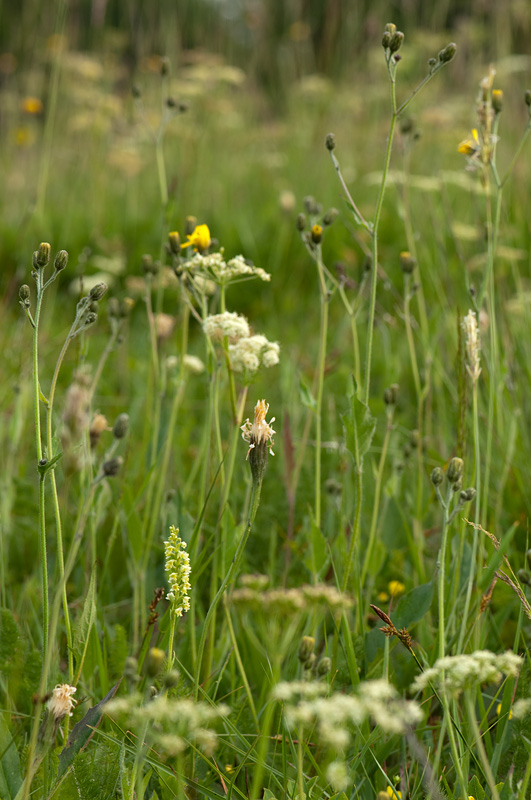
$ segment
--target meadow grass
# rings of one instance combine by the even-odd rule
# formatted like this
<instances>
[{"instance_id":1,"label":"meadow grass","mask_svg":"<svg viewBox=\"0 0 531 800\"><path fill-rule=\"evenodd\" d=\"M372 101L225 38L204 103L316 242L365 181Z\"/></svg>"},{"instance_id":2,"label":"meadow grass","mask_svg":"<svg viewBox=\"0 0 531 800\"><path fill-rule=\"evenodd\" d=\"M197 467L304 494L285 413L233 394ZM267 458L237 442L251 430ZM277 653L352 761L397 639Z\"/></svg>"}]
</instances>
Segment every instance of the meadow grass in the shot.
<instances>
[{"instance_id":1,"label":"meadow grass","mask_svg":"<svg viewBox=\"0 0 531 800\"><path fill-rule=\"evenodd\" d=\"M408 40L390 23L373 53L366 87L306 80L293 90L284 119L273 118L241 90L244 74L205 57L203 69L173 76L167 59L148 61L130 100L120 99L97 59L51 47L48 114L41 126L38 102L10 93L7 192L1 226L14 269L4 280L1 519L0 580L0 798L330 798L527 798L531 779L529 545L529 240L526 154L531 98L513 75L487 68L459 93L456 45L419 38L408 52Z\"/></svg>"}]
</instances>

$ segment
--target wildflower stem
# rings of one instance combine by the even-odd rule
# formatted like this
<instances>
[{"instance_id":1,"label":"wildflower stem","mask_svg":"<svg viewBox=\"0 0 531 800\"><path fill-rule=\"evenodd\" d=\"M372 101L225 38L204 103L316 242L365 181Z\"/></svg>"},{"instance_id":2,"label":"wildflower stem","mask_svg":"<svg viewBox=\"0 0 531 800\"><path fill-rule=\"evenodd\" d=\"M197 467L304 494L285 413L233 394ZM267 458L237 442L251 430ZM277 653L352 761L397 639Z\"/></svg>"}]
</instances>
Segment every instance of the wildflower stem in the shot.
<instances>
[{"instance_id":1,"label":"wildflower stem","mask_svg":"<svg viewBox=\"0 0 531 800\"><path fill-rule=\"evenodd\" d=\"M465 704L470 724L485 777L489 786L492 800L499 800L499 795L491 768L489 760L487 756L477 721L475 709L473 700L469 691L465 692Z\"/></svg>"},{"instance_id":2,"label":"wildflower stem","mask_svg":"<svg viewBox=\"0 0 531 800\"><path fill-rule=\"evenodd\" d=\"M226 620L233 648L234 655L239 669L241 678L245 688L249 705L257 730L259 730L259 721L252 693L241 656L229 608L227 602L227 596L224 594L223 602Z\"/></svg>"},{"instance_id":3,"label":"wildflower stem","mask_svg":"<svg viewBox=\"0 0 531 800\"><path fill-rule=\"evenodd\" d=\"M360 581L362 588L370 565L379 515L380 500L383 476L391 432L393 425L393 407L390 407L387 417L387 422L386 429L376 476L372 517L368 540L364 558Z\"/></svg>"},{"instance_id":4,"label":"wildflower stem","mask_svg":"<svg viewBox=\"0 0 531 800\"><path fill-rule=\"evenodd\" d=\"M328 311L329 305L328 292L324 275L321 248L319 244L317 251L316 261L318 272L320 292L320 333L317 375L316 420L315 484L315 498L314 513L316 526L320 529L321 519L321 473L322 409L325 364L326 360L326 346L328 326Z\"/></svg>"},{"instance_id":5,"label":"wildflower stem","mask_svg":"<svg viewBox=\"0 0 531 800\"><path fill-rule=\"evenodd\" d=\"M390 71L391 96L392 108L391 120L384 163L380 187L372 229L372 245L371 249L372 263L370 299L367 334L364 382L364 402L368 406L370 394L370 381L373 341L373 334L375 314L378 273L378 234L391 157L394 134L397 122L396 99L396 87L394 74Z\"/></svg>"},{"instance_id":6,"label":"wildflower stem","mask_svg":"<svg viewBox=\"0 0 531 800\"><path fill-rule=\"evenodd\" d=\"M445 656L446 643L445 634L445 613L444 600L446 571L445 567L446 561L446 551L448 538L449 524L449 508L453 487L449 486L447 491L446 500L442 502L443 513L441 546L439 554L438 595L439 617L438 623L439 631L439 659Z\"/></svg>"},{"instance_id":7,"label":"wildflower stem","mask_svg":"<svg viewBox=\"0 0 531 800\"><path fill-rule=\"evenodd\" d=\"M203 655L207 636L210 624L215 613L220 600L233 579L240 565L241 560L258 508L260 502L261 488L261 481L253 482L249 514L245 529L238 544L235 554L227 572L217 592L210 605L204 622L198 649L198 655L194 695L195 700L197 701L199 692L199 687L201 679Z\"/></svg>"}]
</instances>

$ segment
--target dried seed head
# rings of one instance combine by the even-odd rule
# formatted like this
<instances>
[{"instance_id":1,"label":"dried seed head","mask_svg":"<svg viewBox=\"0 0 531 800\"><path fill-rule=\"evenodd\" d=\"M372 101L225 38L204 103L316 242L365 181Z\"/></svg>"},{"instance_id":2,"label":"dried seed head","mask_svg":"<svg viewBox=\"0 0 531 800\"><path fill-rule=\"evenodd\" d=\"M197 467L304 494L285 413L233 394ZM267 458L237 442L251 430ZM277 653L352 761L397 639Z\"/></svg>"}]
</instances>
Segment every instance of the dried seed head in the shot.
<instances>
[{"instance_id":1,"label":"dried seed head","mask_svg":"<svg viewBox=\"0 0 531 800\"><path fill-rule=\"evenodd\" d=\"M265 400L259 400L255 407L253 424L247 419L241 427L242 433L242 438L249 443L247 458L250 464L253 481L256 484L261 484L266 469L268 452L272 455L274 455L272 448L273 444L273 437L275 432L271 426L275 419L274 416L268 423L265 419L268 411L269 405Z\"/></svg>"}]
</instances>

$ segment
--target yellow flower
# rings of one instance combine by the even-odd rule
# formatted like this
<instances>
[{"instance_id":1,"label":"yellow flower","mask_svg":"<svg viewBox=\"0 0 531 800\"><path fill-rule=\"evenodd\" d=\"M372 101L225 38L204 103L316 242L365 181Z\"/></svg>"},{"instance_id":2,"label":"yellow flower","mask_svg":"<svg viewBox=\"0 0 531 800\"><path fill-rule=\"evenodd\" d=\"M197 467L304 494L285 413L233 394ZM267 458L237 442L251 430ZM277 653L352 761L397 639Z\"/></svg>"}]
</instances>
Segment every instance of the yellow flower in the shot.
<instances>
[{"instance_id":1,"label":"yellow flower","mask_svg":"<svg viewBox=\"0 0 531 800\"><path fill-rule=\"evenodd\" d=\"M388 590L391 595L394 596L401 594L405 591L405 585L399 581L394 580L389 582L388 586Z\"/></svg>"},{"instance_id":2,"label":"yellow flower","mask_svg":"<svg viewBox=\"0 0 531 800\"><path fill-rule=\"evenodd\" d=\"M502 704L500 703L498 703L496 709L496 714L499 716L501 713ZM513 713L512 709L509 710L508 719L510 719L513 717Z\"/></svg>"},{"instance_id":3,"label":"yellow flower","mask_svg":"<svg viewBox=\"0 0 531 800\"><path fill-rule=\"evenodd\" d=\"M401 794L400 790L396 790L392 788L389 784L386 788L386 791L389 796L393 800L401 800L402 795Z\"/></svg>"},{"instance_id":4,"label":"yellow flower","mask_svg":"<svg viewBox=\"0 0 531 800\"><path fill-rule=\"evenodd\" d=\"M23 99L21 103L21 110L29 114L36 115L42 113L43 109L43 104L39 98L29 96Z\"/></svg>"},{"instance_id":5,"label":"yellow flower","mask_svg":"<svg viewBox=\"0 0 531 800\"><path fill-rule=\"evenodd\" d=\"M473 129L471 136L460 143L458 148L458 152L468 156L472 156L479 152L481 147L480 143L477 129Z\"/></svg>"},{"instance_id":6,"label":"yellow flower","mask_svg":"<svg viewBox=\"0 0 531 800\"><path fill-rule=\"evenodd\" d=\"M201 252L205 250L209 247L211 240L210 232L208 226L205 224L195 226L195 228L192 234L187 235L188 242L181 245L181 248L185 248L191 246L193 246L195 250Z\"/></svg>"},{"instance_id":7,"label":"yellow flower","mask_svg":"<svg viewBox=\"0 0 531 800\"><path fill-rule=\"evenodd\" d=\"M382 591L378 594L377 598L379 601L383 603L389 600L389 596L386 591Z\"/></svg>"}]
</instances>

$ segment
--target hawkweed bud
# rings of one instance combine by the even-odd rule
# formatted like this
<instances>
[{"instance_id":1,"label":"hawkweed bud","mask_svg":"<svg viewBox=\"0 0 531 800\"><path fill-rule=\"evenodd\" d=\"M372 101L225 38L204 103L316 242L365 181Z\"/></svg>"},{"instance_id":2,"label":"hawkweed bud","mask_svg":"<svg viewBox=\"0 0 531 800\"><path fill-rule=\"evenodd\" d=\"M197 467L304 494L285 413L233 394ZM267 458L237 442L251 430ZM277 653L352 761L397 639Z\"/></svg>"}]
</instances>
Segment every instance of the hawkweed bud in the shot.
<instances>
[{"instance_id":1,"label":"hawkweed bud","mask_svg":"<svg viewBox=\"0 0 531 800\"><path fill-rule=\"evenodd\" d=\"M433 485L436 486L440 486L443 481L444 477L443 470L439 467L435 467L432 471L430 478Z\"/></svg>"},{"instance_id":2,"label":"hawkweed bud","mask_svg":"<svg viewBox=\"0 0 531 800\"><path fill-rule=\"evenodd\" d=\"M153 259L150 254L144 254L141 261L142 265L142 269L145 274L156 274L157 268Z\"/></svg>"},{"instance_id":3,"label":"hawkweed bud","mask_svg":"<svg viewBox=\"0 0 531 800\"><path fill-rule=\"evenodd\" d=\"M414 270L417 263L416 259L408 251L404 251L400 253L400 265L402 270L405 275L411 274Z\"/></svg>"},{"instance_id":4,"label":"hawkweed bud","mask_svg":"<svg viewBox=\"0 0 531 800\"><path fill-rule=\"evenodd\" d=\"M399 384L393 384L385 389L383 397L386 406L395 406L398 401Z\"/></svg>"},{"instance_id":5,"label":"hawkweed bud","mask_svg":"<svg viewBox=\"0 0 531 800\"><path fill-rule=\"evenodd\" d=\"M388 31L384 31L381 42L383 48L385 49L389 48L391 42L392 36L392 34Z\"/></svg>"},{"instance_id":6,"label":"hawkweed bud","mask_svg":"<svg viewBox=\"0 0 531 800\"><path fill-rule=\"evenodd\" d=\"M87 327L92 325L96 322L97 318L97 314L91 311L92 312L87 313L86 317L85 318L85 326Z\"/></svg>"},{"instance_id":7,"label":"hawkweed bud","mask_svg":"<svg viewBox=\"0 0 531 800\"><path fill-rule=\"evenodd\" d=\"M298 654L298 659L301 663L305 664L308 660L312 654L315 646L315 641L314 637L310 636L304 636L301 640L299 647Z\"/></svg>"},{"instance_id":8,"label":"hawkweed bud","mask_svg":"<svg viewBox=\"0 0 531 800\"><path fill-rule=\"evenodd\" d=\"M404 39L404 33L400 31L396 31L391 37L391 40L389 45L389 49L391 53L397 53L401 47L403 43Z\"/></svg>"},{"instance_id":9,"label":"hawkweed bud","mask_svg":"<svg viewBox=\"0 0 531 800\"><path fill-rule=\"evenodd\" d=\"M20 287L19 292L19 298L22 305L28 307L30 299L30 289L28 285L25 284Z\"/></svg>"},{"instance_id":10,"label":"hawkweed bud","mask_svg":"<svg viewBox=\"0 0 531 800\"><path fill-rule=\"evenodd\" d=\"M331 659L328 657L324 657L320 659L317 665L316 671L318 676L323 677L329 673L331 668Z\"/></svg>"},{"instance_id":11,"label":"hawkweed bud","mask_svg":"<svg viewBox=\"0 0 531 800\"><path fill-rule=\"evenodd\" d=\"M432 57L428 59L428 65L431 71L437 64L437 59Z\"/></svg>"},{"instance_id":12,"label":"hawkweed bud","mask_svg":"<svg viewBox=\"0 0 531 800\"><path fill-rule=\"evenodd\" d=\"M161 672L166 656L165 651L156 647L152 647L148 652L146 662L146 672L149 677L154 678Z\"/></svg>"},{"instance_id":13,"label":"hawkweed bud","mask_svg":"<svg viewBox=\"0 0 531 800\"><path fill-rule=\"evenodd\" d=\"M121 439L125 437L128 431L129 425L129 415L126 413L121 413L117 418L114 425L113 430L113 435L115 439Z\"/></svg>"},{"instance_id":14,"label":"hawkweed bud","mask_svg":"<svg viewBox=\"0 0 531 800\"><path fill-rule=\"evenodd\" d=\"M302 212L298 214L296 222L297 229L299 232L303 232L305 230L307 222L306 215Z\"/></svg>"},{"instance_id":15,"label":"hawkweed bud","mask_svg":"<svg viewBox=\"0 0 531 800\"><path fill-rule=\"evenodd\" d=\"M320 224L316 224L312 226L311 233L311 239L314 244L319 244L322 240L322 234L323 230Z\"/></svg>"},{"instance_id":16,"label":"hawkweed bud","mask_svg":"<svg viewBox=\"0 0 531 800\"><path fill-rule=\"evenodd\" d=\"M327 227L333 224L337 218L339 214L339 210L333 207L327 211L322 220L323 226Z\"/></svg>"},{"instance_id":17,"label":"hawkweed bud","mask_svg":"<svg viewBox=\"0 0 531 800\"><path fill-rule=\"evenodd\" d=\"M103 474L107 477L115 477L119 472L123 464L123 458L120 456L110 459L102 464Z\"/></svg>"},{"instance_id":18,"label":"hawkweed bud","mask_svg":"<svg viewBox=\"0 0 531 800\"><path fill-rule=\"evenodd\" d=\"M164 688L169 689L173 688L178 685L180 678L180 674L178 670L172 669L163 676L163 682Z\"/></svg>"},{"instance_id":19,"label":"hawkweed bud","mask_svg":"<svg viewBox=\"0 0 531 800\"><path fill-rule=\"evenodd\" d=\"M320 213L320 206L317 202L313 196L306 196L303 200L303 204L307 213L310 215L316 215Z\"/></svg>"},{"instance_id":20,"label":"hawkweed bud","mask_svg":"<svg viewBox=\"0 0 531 800\"><path fill-rule=\"evenodd\" d=\"M91 300L99 301L104 296L107 291L107 285L103 282L95 285L89 292L89 296Z\"/></svg>"},{"instance_id":21,"label":"hawkweed bud","mask_svg":"<svg viewBox=\"0 0 531 800\"><path fill-rule=\"evenodd\" d=\"M87 310L94 313L95 314L97 314L99 310L99 304L97 301L93 300L91 301L90 301L87 307Z\"/></svg>"},{"instance_id":22,"label":"hawkweed bud","mask_svg":"<svg viewBox=\"0 0 531 800\"><path fill-rule=\"evenodd\" d=\"M472 502L476 495L476 488L470 487L461 491L460 495L460 499L462 503Z\"/></svg>"},{"instance_id":23,"label":"hawkweed bud","mask_svg":"<svg viewBox=\"0 0 531 800\"><path fill-rule=\"evenodd\" d=\"M51 252L51 245L46 242L42 242L39 247L35 254L34 265L38 268L42 269L49 263Z\"/></svg>"},{"instance_id":24,"label":"hawkweed bud","mask_svg":"<svg viewBox=\"0 0 531 800\"><path fill-rule=\"evenodd\" d=\"M54 268L57 272L61 271L66 268L68 261L69 256L67 250L60 250L56 255L54 261Z\"/></svg>"},{"instance_id":25,"label":"hawkweed bud","mask_svg":"<svg viewBox=\"0 0 531 800\"><path fill-rule=\"evenodd\" d=\"M447 471L447 477L449 482L454 485L461 481L463 476L464 468L464 463L462 459L458 457L455 457L450 460Z\"/></svg>"},{"instance_id":26,"label":"hawkweed bud","mask_svg":"<svg viewBox=\"0 0 531 800\"><path fill-rule=\"evenodd\" d=\"M502 111L503 103L503 90L492 90L492 107L494 111L498 114Z\"/></svg>"},{"instance_id":27,"label":"hawkweed bud","mask_svg":"<svg viewBox=\"0 0 531 800\"><path fill-rule=\"evenodd\" d=\"M197 218L191 215L186 217L185 226L185 235L190 236L192 235L197 226Z\"/></svg>"},{"instance_id":28,"label":"hawkweed bud","mask_svg":"<svg viewBox=\"0 0 531 800\"><path fill-rule=\"evenodd\" d=\"M531 90L529 89L528 88L525 92L524 98L525 100L525 104L529 107L531 107Z\"/></svg>"},{"instance_id":29,"label":"hawkweed bud","mask_svg":"<svg viewBox=\"0 0 531 800\"><path fill-rule=\"evenodd\" d=\"M457 49L457 45L452 42L439 52L438 57L439 62L443 64L452 61L456 54Z\"/></svg>"},{"instance_id":30,"label":"hawkweed bud","mask_svg":"<svg viewBox=\"0 0 531 800\"><path fill-rule=\"evenodd\" d=\"M181 250L181 243L179 234L177 231L169 232L169 242L170 252L174 255L179 255Z\"/></svg>"},{"instance_id":31,"label":"hawkweed bud","mask_svg":"<svg viewBox=\"0 0 531 800\"><path fill-rule=\"evenodd\" d=\"M326 137L325 143L326 147L329 151L333 151L334 150L336 146L336 142L334 133L329 133Z\"/></svg>"},{"instance_id":32,"label":"hawkweed bud","mask_svg":"<svg viewBox=\"0 0 531 800\"><path fill-rule=\"evenodd\" d=\"M385 25L384 32L388 32L391 36L395 33L397 29L395 24L393 23L388 23Z\"/></svg>"}]
</instances>

